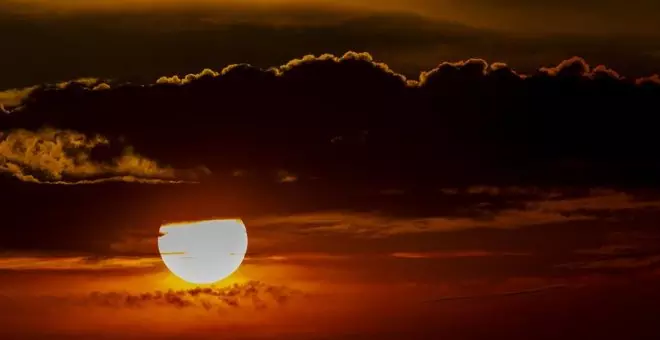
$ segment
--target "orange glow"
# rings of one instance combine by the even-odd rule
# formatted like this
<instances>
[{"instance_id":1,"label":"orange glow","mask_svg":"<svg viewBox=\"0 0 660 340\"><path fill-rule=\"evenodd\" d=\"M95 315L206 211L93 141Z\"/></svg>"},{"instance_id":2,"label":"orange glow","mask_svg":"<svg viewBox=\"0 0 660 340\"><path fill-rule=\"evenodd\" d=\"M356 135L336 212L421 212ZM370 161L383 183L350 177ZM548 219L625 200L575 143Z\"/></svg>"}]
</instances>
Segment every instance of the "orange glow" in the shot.
<instances>
[{"instance_id":1,"label":"orange glow","mask_svg":"<svg viewBox=\"0 0 660 340\"><path fill-rule=\"evenodd\" d=\"M236 271L245 257L248 242L246 228L241 219L230 219L228 220L214 220L164 225L160 229L161 235L158 240L158 246L161 257L169 270L178 277L187 282L197 284L209 284L222 280Z\"/></svg>"}]
</instances>

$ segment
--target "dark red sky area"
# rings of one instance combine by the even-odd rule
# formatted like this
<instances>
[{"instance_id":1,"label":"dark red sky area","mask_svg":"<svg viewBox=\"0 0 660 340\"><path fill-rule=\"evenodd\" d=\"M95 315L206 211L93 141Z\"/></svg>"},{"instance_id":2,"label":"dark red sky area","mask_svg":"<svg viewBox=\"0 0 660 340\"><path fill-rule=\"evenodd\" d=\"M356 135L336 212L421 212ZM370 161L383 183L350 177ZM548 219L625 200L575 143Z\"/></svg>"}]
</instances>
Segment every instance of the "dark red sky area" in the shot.
<instances>
[{"instance_id":1,"label":"dark red sky area","mask_svg":"<svg viewBox=\"0 0 660 340\"><path fill-rule=\"evenodd\" d=\"M660 252L657 113L660 90L656 21L652 20L656 2L472 1L357 3L352 8L326 3L276 3L163 2L156 8L143 1L51 2L32 0L0 1L4 47L0 57L0 179L2 214L0 229L0 338L15 339L487 339L658 339ZM213 287L188 284L170 273L160 260L157 244L160 225L176 222L239 217L245 222L250 240L245 261L236 273Z\"/></svg>"}]
</instances>

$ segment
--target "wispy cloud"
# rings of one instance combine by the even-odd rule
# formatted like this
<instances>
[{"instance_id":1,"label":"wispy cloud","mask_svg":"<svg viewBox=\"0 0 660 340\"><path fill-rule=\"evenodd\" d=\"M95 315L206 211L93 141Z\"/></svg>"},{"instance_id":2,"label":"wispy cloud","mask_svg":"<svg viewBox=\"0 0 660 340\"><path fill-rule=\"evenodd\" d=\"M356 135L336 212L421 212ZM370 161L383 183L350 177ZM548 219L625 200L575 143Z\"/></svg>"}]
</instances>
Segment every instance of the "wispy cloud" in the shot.
<instances>
[{"instance_id":1,"label":"wispy cloud","mask_svg":"<svg viewBox=\"0 0 660 340\"><path fill-rule=\"evenodd\" d=\"M39 270L56 271L103 270L151 268L162 263L161 258L149 257L114 257L100 258L79 256L69 257L23 256L25 257L15 256L11 257L0 257L0 270L34 271Z\"/></svg>"},{"instance_id":2,"label":"wispy cloud","mask_svg":"<svg viewBox=\"0 0 660 340\"><path fill-rule=\"evenodd\" d=\"M540 200L523 201L520 208L512 208L493 212L485 211L476 211L473 217L456 217L446 216L415 218L393 217L378 213L338 211L307 213L285 216L271 216L249 220L250 227L272 227L277 226L283 229L290 229L305 233L346 233L378 237L410 233L453 231L478 228L512 229L528 226L597 219L597 212L613 212L634 209L660 209L660 201L642 201L627 193L608 190L593 190L588 196L573 198L560 198L556 195Z\"/></svg>"},{"instance_id":3,"label":"wispy cloud","mask_svg":"<svg viewBox=\"0 0 660 340\"><path fill-rule=\"evenodd\" d=\"M541 293L554 290L571 288L571 285L561 284L556 284L554 285L550 285L526 289L511 291L499 292L487 294L468 295L446 296L430 300L427 302L437 302L457 300L462 300L481 299L486 298L501 297L521 295L534 294Z\"/></svg>"},{"instance_id":4,"label":"wispy cloud","mask_svg":"<svg viewBox=\"0 0 660 340\"><path fill-rule=\"evenodd\" d=\"M277 174L278 182L283 183L290 183L295 182L298 180L298 176L285 170L281 170L277 172Z\"/></svg>"},{"instance_id":5,"label":"wispy cloud","mask_svg":"<svg viewBox=\"0 0 660 340\"><path fill-rule=\"evenodd\" d=\"M634 245L622 244L615 244L611 245L605 245L597 248L583 249L578 249L574 252L578 254L591 255L619 255L636 252L640 250L639 246Z\"/></svg>"},{"instance_id":6,"label":"wispy cloud","mask_svg":"<svg viewBox=\"0 0 660 340\"><path fill-rule=\"evenodd\" d=\"M528 253L506 252L494 252L478 250L469 251L447 252L396 252L391 254L391 256L396 258L417 259L443 259L458 258L481 257L506 256L528 256L532 255Z\"/></svg>"},{"instance_id":7,"label":"wispy cloud","mask_svg":"<svg viewBox=\"0 0 660 340\"><path fill-rule=\"evenodd\" d=\"M559 197L562 193L558 190L550 190L542 188L534 187L508 186L503 187L484 185L475 185L463 189L455 188L442 188L441 192L450 195L455 195L461 193L467 194L497 196L505 195L509 196L520 195L534 195L549 198Z\"/></svg>"},{"instance_id":8,"label":"wispy cloud","mask_svg":"<svg viewBox=\"0 0 660 340\"><path fill-rule=\"evenodd\" d=\"M574 262L557 265L558 268L577 269L630 269L651 267L660 264L660 255L641 255L636 256L624 256L607 259L588 261Z\"/></svg>"},{"instance_id":9,"label":"wispy cloud","mask_svg":"<svg viewBox=\"0 0 660 340\"><path fill-rule=\"evenodd\" d=\"M285 253L283 254L261 255L251 255L246 256L245 260L248 261L269 262L273 261L277 262L298 261L330 260L344 260L351 259L351 256L345 255L336 254L320 253Z\"/></svg>"}]
</instances>

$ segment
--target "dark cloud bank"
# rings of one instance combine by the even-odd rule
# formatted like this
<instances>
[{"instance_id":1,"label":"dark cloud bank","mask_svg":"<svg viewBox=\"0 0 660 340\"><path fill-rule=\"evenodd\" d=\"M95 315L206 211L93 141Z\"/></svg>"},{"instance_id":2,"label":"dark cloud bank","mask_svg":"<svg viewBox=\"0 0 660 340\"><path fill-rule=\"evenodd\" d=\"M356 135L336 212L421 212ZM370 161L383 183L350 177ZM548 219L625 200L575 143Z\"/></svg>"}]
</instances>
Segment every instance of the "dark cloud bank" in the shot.
<instances>
[{"instance_id":1,"label":"dark cloud bank","mask_svg":"<svg viewBox=\"0 0 660 340\"><path fill-rule=\"evenodd\" d=\"M276 182L270 171L297 175L279 182L294 182L355 183L369 187L390 187L395 182L402 190L423 186L495 183L578 185L655 185L660 164L657 155L658 135L656 126L660 81L657 76L631 80L603 67L590 68L581 58L572 58L553 68L543 68L531 75L520 75L501 63L490 64L477 59L451 64L445 63L421 76L419 81L410 81L364 54L350 53L341 58L309 58L266 70L237 64L218 72L209 71L186 77L163 77L155 84L144 85L91 82L35 88L13 112L0 116L0 125L6 134L19 128L35 132L44 127L99 134L119 143L126 143L153 159L182 168L205 166L218 177L259 172ZM121 152L103 145L89 157L111 157Z\"/></svg>"},{"instance_id":2,"label":"dark cloud bank","mask_svg":"<svg viewBox=\"0 0 660 340\"><path fill-rule=\"evenodd\" d=\"M498 187L573 188L578 196L588 196L588 188L604 186L626 191L657 186L658 170L656 121L660 84L658 77L627 78L603 67L590 67L578 57L524 76L499 63L489 64L479 59L443 64L414 80L401 76L384 64L375 63L368 54L350 53L342 57L303 58L272 69L260 69L241 64L188 76L166 76L143 85L91 79L4 93L6 113L0 115L0 161L4 234L0 247L30 251L55 251L108 252L111 243L124 239L126 230L138 230L155 239L159 225L165 222L223 217L252 217L330 211L380 212L405 218L452 216L492 219L500 209L523 209L525 197L444 194L442 188L460 188L488 185ZM652 212L640 212L633 203L626 218L655 231ZM89 184L122 180L130 184L65 185L40 185L33 182ZM571 218L570 209L558 215L557 223ZM654 199L655 195L642 193L630 200ZM132 183L194 183L145 186ZM561 229L576 239L573 225ZM614 213L602 212L603 219L616 217ZM592 229L612 224L594 223Z\"/></svg>"}]
</instances>

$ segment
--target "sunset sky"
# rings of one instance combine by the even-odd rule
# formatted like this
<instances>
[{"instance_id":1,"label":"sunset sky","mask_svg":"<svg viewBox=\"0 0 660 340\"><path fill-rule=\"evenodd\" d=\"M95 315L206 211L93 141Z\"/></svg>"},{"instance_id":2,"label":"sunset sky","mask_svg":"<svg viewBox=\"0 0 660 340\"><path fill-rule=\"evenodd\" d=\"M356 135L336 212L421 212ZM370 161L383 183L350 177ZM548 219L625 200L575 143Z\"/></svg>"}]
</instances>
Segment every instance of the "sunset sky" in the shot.
<instances>
[{"instance_id":1,"label":"sunset sky","mask_svg":"<svg viewBox=\"0 0 660 340\"><path fill-rule=\"evenodd\" d=\"M0 339L500 339L660 339L656 323L660 310L660 164L656 115L660 114L660 2L653 0L549 1L479 0L361 0L342 3L317 0L176 1L118 0L79 1L0 0L0 109ZM173 275L161 260L158 248L159 229L164 225L223 218L242 219L248 231L248 251L238 271L216 285L193 285Z\"/></svg>"},{"instance_id":2,"label":"sunset sky","mask_svg":"<svg viewBox=\"0 0 660 340\"><path fill-rule=\"evenodd\" d=\"M533 71L540 66L550 66L576 55L586 58L589 63L606 65L628 76L643 76L659 71L660 47L660 24L657 19L660 3L654 0L540 0L534 1L512 0L360 0L346 1L304 0L188 0L104 0L88 1L66 0L1 0L0 5L0 29L6 33L2 37L3 52L0 57L3 75L0 79L0 88L11 88L88 77L132 79L146 82L166 74L188 74L207 68L217 69L233 63L248 63L261 67L279 65L307 54L342 54L349 50L369 52L399 72L416 77L420 71L432 68L442 61L455 61L478 57L492 62L501 61L514 65L518 70Z\"/></svg>"}]
</instances>

